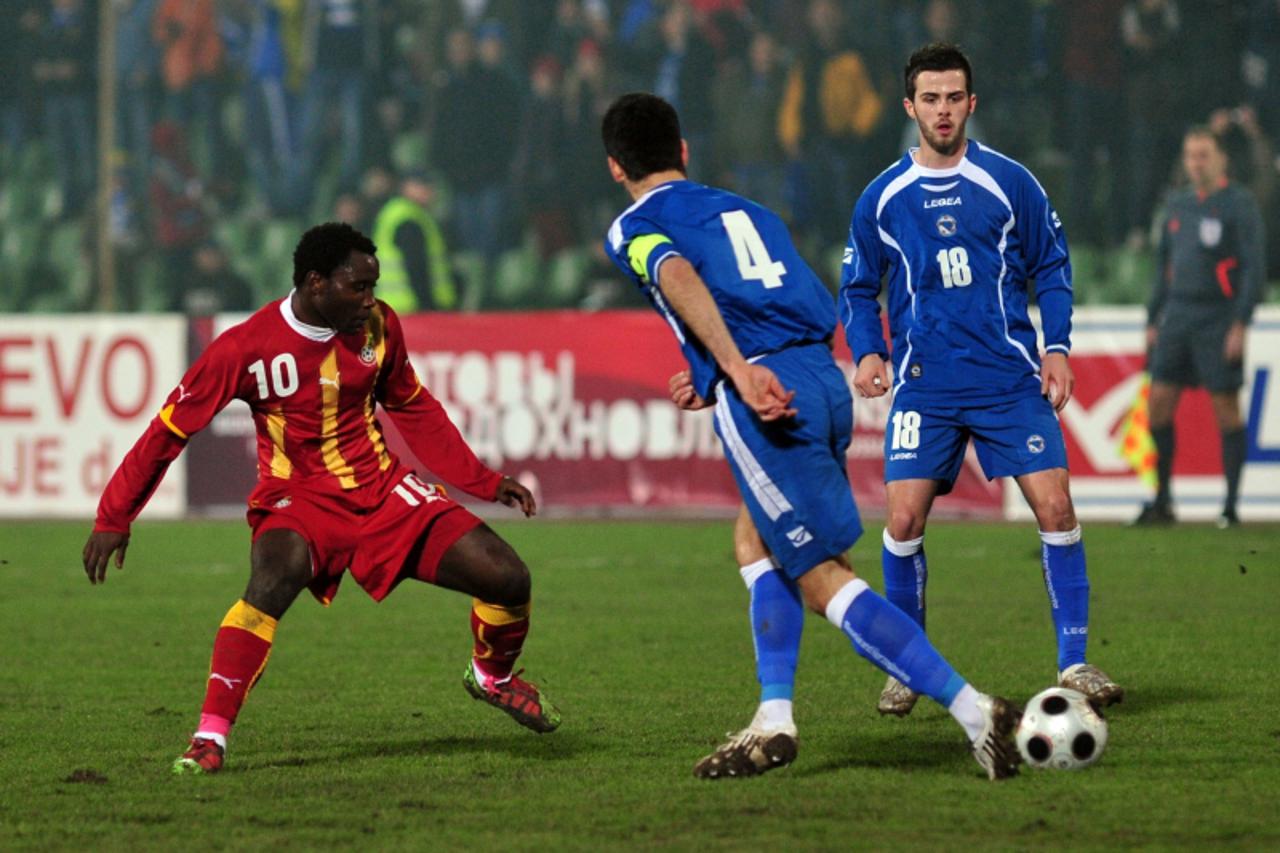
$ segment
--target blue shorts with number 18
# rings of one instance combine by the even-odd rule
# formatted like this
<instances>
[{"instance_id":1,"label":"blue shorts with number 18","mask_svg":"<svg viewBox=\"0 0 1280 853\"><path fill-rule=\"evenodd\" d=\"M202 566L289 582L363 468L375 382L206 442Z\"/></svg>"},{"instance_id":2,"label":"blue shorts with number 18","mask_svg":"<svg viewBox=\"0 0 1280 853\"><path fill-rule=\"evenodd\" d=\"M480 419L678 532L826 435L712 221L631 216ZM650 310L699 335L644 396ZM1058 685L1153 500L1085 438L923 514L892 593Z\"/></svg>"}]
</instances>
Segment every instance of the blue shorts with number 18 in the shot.
<instances>
[{"instance_id":1,"label":"blue shorts with number 18","mask_svg":"<svg viewBox=\"0 0 1280 853\"><path fill-rule=\"evenodd\" d=\"M796 391L792 405L799 413L793 418L766 424L745 404L731 386L721 381L716 390L715 425L742 497L763 540L788 576L796 579L823 561L844 553L861 536L862 528L847 476L845 457L852 433L852 400L846 380L825 343L792 347L755 360L773 370L785 388Z\"/></svg>"},{"instance_id":2,"label":"blue shorts with number 18","mask_svg":"<svg viewBox=\"0 0 1280 853\"><path fill-rule=\"evenodd\" d=\"M939 494L947 494L954 484L964 460L968 439L972 437L979 462L988 480L1003 476L1018 476L1052 468L1067 468L1065 444L1060 424L1050 403L1043 397L1030 395L1011 399L1001 404L979 408L924 405L909 394L899 393L894 400L886 427L885 442L885 482L909 479L932 479L940 482Z\"/></svg>"}]
</instances>

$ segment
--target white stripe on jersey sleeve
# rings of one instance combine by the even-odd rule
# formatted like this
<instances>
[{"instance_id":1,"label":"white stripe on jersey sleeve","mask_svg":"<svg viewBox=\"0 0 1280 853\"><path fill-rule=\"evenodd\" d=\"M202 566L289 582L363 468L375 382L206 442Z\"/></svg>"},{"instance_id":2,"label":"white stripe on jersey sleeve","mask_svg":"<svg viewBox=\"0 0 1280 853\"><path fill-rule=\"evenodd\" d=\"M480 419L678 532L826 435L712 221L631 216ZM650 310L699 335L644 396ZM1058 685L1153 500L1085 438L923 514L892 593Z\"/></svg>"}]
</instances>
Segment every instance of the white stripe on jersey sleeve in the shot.
<instances>
[{"instance_id":1,"label":"white stripe on jersey sleeve","mask_svg":"<svg viewBox=\"0 0 1280 853\"><path fill-rule=\"evenodd\" d=\"M615 218L608 231L608 239L615 252L620 252L623 239L622 222L624 218L642 205L653 196L658 193L671 188L672 184L664 184L645 193Z\"/></svg>"}]
</instances>

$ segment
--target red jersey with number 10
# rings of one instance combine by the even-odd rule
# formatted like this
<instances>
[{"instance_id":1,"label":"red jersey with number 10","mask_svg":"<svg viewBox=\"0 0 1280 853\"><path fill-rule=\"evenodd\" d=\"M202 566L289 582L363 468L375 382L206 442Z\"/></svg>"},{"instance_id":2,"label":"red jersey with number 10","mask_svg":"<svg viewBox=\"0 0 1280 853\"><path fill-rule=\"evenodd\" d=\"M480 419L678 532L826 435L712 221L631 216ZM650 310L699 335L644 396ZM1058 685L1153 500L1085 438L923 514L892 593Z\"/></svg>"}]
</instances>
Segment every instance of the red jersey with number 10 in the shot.
<instances>
[{"instance_id":1,"label":"red jersey with number 10","mask_svg":"<svg viewBox=\"0 0 1280 853\"><path fill-rule=\"evenodd\" d=\"M357 510L375 507L407 471L389 451L374 410L377 402L393 418L415 455L435 473L474 496L492 500L502 477L479 462L439 404L425 389L410 365L398 317L380 301L361 333L343 334L302 323L293 314L290 297L271 303L215 339L184 376L142 438L127 455L104 492L99 508L96 529L126 531L189 436L204 428L233 399L245 400L251 410L256 430L259 481L285 480L314 494L329 495Z\"/></svg>"}]
</instances>

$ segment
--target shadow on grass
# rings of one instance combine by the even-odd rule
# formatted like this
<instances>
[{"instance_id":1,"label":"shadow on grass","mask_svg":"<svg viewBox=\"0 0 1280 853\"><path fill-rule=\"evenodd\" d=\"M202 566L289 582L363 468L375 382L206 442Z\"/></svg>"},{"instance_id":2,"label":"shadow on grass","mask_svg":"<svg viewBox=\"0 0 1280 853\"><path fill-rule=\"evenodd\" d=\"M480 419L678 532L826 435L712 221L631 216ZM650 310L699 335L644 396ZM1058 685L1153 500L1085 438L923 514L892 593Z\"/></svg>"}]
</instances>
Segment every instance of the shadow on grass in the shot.
<instances>
[{"instance_id":1,"label":"shadow on grass","mask_svg":"<svg viewBox=\"0 0 1280 853\"><path fill-rule=\"evenodd\" d=\"M599 749L582 736L573 734L554 734L544 737L531 733L515 733L502 736L449 736L392 740L368 740L355 745L349 742L332 744L328 750L321 745L311 749L295 750L290 754L259 760L236 761L235 768L248 771L275 768L319 766L379 758L430 757L502 753L519 760L557 761L571 759L588 749Z\"/></svg>"},{"instance_id":2,"label":"shadow on grass","mask_svg":"<svg viewBox=\"0 0 1280 853\"><path fill-rule=\"evenodd\" d=\"M1158 713L1167 708L1175 706L1216 703L1222 701L1222 694L1183 684L1142 684L1137 686L1127 685L1124 700L1102 710L1109 723L1131 717Z\"/></svg>"},{"instance_id":3,"label":"shadow on grass","mask_svg":"<svg viewBox=\"0 0 1280 853\"><path fill-rule=\"evenodd\" d=\"M853 738L823 755L802 755L803 764L797 763L792 772L799 776L818 776L851 769L900 770L924 770L945 769L949 772L960 758L966 757L968 753L962 738L948 737L916 737L899 735L894 737Z\"/></svg>"}]
</instances>

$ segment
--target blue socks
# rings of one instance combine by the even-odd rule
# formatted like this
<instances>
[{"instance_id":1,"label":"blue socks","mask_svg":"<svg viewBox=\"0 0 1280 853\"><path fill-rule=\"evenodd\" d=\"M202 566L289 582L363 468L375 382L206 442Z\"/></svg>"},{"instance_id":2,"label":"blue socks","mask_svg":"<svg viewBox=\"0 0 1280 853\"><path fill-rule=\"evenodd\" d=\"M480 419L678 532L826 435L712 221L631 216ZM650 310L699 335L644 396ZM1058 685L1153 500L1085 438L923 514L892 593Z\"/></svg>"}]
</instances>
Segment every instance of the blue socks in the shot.
<instances>
[{"instance_id":1,"label":"blue socks","mask_svg":"<svg viewBox=\"0 0 1280 853\"><path fill-rule=\"evenodd\" d=\"M757 666L757 676L761 686L761 701L792 700L804 617L804 608L796 585L774 566L771 559L766 558L739 569L743 579L751 593L750 614Z\"/></svg>"},{"instance_id":2,"label":"blue socks","mask_svg":"<svg viewBox=\"0 0 1280 853\"><path fill-rule=\"evenodd\" d=\"M826 611L827 618L849 637L856 651L884 671L919 693L929 696L946 708L950 707L966 683L932 646L921 627L897 607L870 589L864 580L855 579L850 581L831 598Z\"/></svg>"},{"instance_id":3,"label":"blue socks","mask_svg":"<svg viewBox=\"0 0 1280 853\"><path fill-rule=\"evenodd\" d=\"M913 619L921 628L925 628L927 568L922 536L908 541L899 541L892 538L887 529L883 533L882 566L885 598Z\"/></svg>"},{"instance_id":4,"label":"blue socks","mask_svg":"<svg viewBox=\"0 0 1280 853\"><path fill-rule=\"evenodd\" d=\"M1058 668L1060 672L1072 665L1085 662L1088 629L1090 588L1086 570L1086 562L1081 529L1078 525L1073 530L1064 532L1041 532L1043 573L1050 604L1058 645Z\"/></svg>"}]
</instances>

